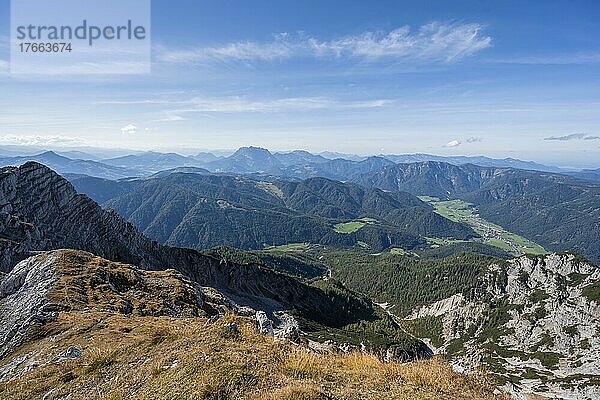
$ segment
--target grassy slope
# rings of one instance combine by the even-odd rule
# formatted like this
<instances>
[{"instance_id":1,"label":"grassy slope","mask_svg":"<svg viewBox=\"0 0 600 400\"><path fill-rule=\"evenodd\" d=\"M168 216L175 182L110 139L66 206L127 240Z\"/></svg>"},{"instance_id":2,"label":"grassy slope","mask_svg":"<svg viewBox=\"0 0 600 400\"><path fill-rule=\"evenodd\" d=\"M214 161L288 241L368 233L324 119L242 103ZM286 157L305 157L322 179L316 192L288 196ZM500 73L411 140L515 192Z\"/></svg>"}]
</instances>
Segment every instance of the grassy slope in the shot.
<instances>
[{"instance_id":1,"label":"grassy slope","mask_svg":"<svg viewBox=\"0 0 600 400\"><path fill-rule=\"evenodd\" d=\"M364 222L356 221L352 221L350 222L335 224L334 229L336 233L351 233L355 232L364 226L365 224Z\"/></svg>"},{"instance_id":2,"label":"grassy slope","mask_svg":"<svg viewBox=\"0 0 600 400\"><path fill-rule=\"evenodd\" d=\"M62 314L58 321L45 325L34 340L9 357L4 362L32 352L34 360L49 361L72 344L84 351L82 357L75 360L45 363L13 381L0 383L0 399L25 399L40 398L52 390L50 398L62 398L70 393L72 399L188 399L412 399L493 399L502 397L492 395L493 386L478 376L469 377L453 372L449 364L439 359L404 364L383 363L376 358L365 354L329 354L319 355L257 333L254 322L246 318L229 316L209 325L205 318L128 317L118 314L71 312ZM225 325L235 321L239 328L237 334L231 332Z\"/></svg>"}]
</instances>

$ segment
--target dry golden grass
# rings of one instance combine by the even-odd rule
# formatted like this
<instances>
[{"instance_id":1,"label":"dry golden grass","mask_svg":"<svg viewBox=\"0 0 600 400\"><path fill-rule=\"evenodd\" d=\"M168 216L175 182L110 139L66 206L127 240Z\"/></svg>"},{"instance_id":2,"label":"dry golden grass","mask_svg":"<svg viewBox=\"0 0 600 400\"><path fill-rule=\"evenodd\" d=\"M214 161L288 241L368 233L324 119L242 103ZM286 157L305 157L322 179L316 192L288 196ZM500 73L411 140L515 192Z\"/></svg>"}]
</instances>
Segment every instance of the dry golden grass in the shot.
<instances>
[{"instance_id":1,"label":"dry golden grass","mask_svg":"<svg viewBox=\"0 0 600 400\"><path fill-rule=\"evenodd\" d=\"M87 307L105 311L109 310L140 315L182 316L193 317L206 314L196 305L196 294L193 284L186 278L174 270L156 271L145 271L131 265L109 261L85 252L70 250L60 250L52 253L57 259L58 281L50 294L49 300L64 310L81 310Z\"/></svg>"},{"instance_id":2,"label":"dry golden grass","mask_svg":"<svg viewBox=\"0 0 600 400\"><path fill-rule=\"evenodd\" d=\"M0 399L62 398L71 393L70 399L291 399L298 400L339 399L503 399L492 394L493 386L480 377L469 377L455 373L447 363L440 359L403 364L381 362L373 356L358 353L345 355L318 355L288 343L275 342L272 338L257 334L253 320L229 315L210 325L205 318L181 318L138 316L92 312L72 311L61 314L58 321L45 325L30 342L1 362L0 368L20 356L29 354L29 361L36 360L42 364L21 376L0 384ZM84 351L80 359L60 362L52 361L71 344ZM233 334L225 325L235 321L240 331Z\"/></svg>"}]
</instances>

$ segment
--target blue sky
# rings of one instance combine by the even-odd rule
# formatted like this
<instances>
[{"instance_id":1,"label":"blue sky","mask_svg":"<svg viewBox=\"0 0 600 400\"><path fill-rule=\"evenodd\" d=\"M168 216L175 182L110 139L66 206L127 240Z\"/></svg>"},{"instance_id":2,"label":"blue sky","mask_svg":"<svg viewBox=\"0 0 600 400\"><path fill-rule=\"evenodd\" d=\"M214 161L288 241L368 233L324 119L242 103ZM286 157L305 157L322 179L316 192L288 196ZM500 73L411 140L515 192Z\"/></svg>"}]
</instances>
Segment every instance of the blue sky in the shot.
<instances>
[{"instance_id":1,"label":"blue sky","mask_svg":"<svg viewBox=\"0 0 600 400\"><path fill-rule=\"evenodd\" d=\"M8 74L9 2L0 4L0 144L33 144L50 146L93 146L190 152L200 149L232 148L255 144L275 150L306 149L314 151L328 150L364 154L422 152L447 155L460 154L529 159L566 166L600 167L600 4L595 1L413 1L230 1L156 0L152 2L152 75L19 76Z\"/></svg>"}]
</instances>

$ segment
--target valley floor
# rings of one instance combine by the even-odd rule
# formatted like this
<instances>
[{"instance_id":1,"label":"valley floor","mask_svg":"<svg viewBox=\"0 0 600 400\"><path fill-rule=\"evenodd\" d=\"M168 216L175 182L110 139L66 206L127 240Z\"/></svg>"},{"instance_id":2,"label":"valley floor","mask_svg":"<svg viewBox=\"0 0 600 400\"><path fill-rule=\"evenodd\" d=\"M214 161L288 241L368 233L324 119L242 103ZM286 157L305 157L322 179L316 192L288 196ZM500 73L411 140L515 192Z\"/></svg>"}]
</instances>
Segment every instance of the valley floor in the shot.
<instances>
[{"instance_id":1,"label":"valley floor","mask_svg":"<svg viewBox=\"0 0 600 400\"><path fill-rule=\"evenodd\" d=\"M482 237L471 240L478 241L504 250L514 255L531 254L546 254L547 252L542 246L524 237L509 231L501 226L484 219L479 215L473 205L467 202L460 200L450 200L442 201L438 198L426 196L419 196L420 199L434 206L436 213L453 221L463 223L473 228L474 231ZM429 242L434 245L443 245L452 242L446 239L434 238L428 238Z\"/></svg>"}]
</instances>

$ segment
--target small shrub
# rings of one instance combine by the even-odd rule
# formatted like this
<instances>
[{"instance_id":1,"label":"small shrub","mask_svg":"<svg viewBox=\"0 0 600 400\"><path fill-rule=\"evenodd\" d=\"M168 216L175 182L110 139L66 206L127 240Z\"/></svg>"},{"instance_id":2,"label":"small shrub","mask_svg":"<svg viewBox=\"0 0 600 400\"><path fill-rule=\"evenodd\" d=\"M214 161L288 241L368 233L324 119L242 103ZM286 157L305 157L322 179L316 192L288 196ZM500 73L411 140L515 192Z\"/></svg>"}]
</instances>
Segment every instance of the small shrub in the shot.
<instances>
[{"instance_id":1,"label":"small shrub","mask_svg":"<svg viewBox=\"0 0 600 400\"><path fill-rule=\"evenodd\" d=\"M562 328L562 331L566 334L573 337L574 335L575 337L578 333L578 329L576 325L572 325L570 326L566 326Z\"/></svg>"}]
</instances>

